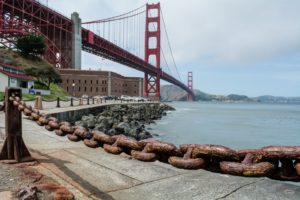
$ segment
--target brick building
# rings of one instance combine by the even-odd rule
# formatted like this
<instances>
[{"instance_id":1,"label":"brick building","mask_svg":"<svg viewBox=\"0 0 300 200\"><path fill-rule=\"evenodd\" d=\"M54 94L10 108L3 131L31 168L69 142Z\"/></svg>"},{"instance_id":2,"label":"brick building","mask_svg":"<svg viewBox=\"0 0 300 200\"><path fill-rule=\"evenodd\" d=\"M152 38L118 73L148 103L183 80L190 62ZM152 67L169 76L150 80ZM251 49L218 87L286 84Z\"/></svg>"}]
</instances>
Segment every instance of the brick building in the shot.
<instances>
[{"instance_id":1,"label":"brick building","mask_svg":"<svg viewBox=\"0 0 300 200\"><path fill-rule=\"evenodd\" d=\"M123 95L134 96L143 96L143 79L135 77L125 77L113 72L107 71L78 70L72 69L59 69L62 80L61 86L71 95L74 96L79 97L83 95L94 96L100 95L101 96L119 96Z\"/></svg>"}]
</instances>

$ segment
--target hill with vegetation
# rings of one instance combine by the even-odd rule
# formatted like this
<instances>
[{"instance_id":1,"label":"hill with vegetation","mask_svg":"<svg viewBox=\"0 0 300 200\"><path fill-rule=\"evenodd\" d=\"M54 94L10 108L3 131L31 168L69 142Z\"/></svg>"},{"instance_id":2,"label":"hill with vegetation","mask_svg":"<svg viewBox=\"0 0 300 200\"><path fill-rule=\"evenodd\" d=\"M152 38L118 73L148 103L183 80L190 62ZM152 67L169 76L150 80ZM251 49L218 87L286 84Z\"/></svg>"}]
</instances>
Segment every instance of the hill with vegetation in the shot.
<instances>
[{"instance_id":1,"label":"hill with vegetation","mask_svg":"<svg viewBox=\"0 0 300 200\"><path fill-rule=\"evenodd\" d=\"M23 56L18 52L12 49L0 48L0 63L7 64L23 68L24 69L31 66L36 67L43 68L48 67L52 67L52 65L39 57L27 56L29 57Z\"/></svg>"},{"instance_id":2,"label":"hill with vegetation","mask_svg":"<svg viewBox=\"0 0 300 200\"><path fill-rule=\"evenodd\" d=\"M29 69L33 69L41 71L45 71L45 77L43 78L47 78L49 69L52 71L53 67L51 64L44 60L40 57L34 56L26 56L22 55L17 51L11 49L7 49L2 47L1 49L0 47L0 63L19 67L25 70L25 73ZM62 99L67 99L68 94L57 84L53 83L47 83L43 82L37 78L36 81L35 85L35 89L45 89L49 88L51 91L51 95L42 95L44 100L55 100L58 96ZM28 94L23 94L23 98L28 99L34 99L36 95ZM0 92L0 99L2 99L4 94L3 92ZM28 74L31 75L33 74Z\"/></svg>"}]
</instances>

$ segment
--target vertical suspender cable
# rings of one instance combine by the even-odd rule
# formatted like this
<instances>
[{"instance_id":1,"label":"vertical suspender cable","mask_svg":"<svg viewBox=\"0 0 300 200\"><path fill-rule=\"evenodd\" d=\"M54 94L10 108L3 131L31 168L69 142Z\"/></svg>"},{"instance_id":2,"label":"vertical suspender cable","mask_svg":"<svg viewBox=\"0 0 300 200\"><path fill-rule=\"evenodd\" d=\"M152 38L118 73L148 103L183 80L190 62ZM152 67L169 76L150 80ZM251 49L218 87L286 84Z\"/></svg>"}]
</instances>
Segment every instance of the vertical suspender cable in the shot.
<instances>
[{"instance_id":1,"label":"vertical suspender cable","mask_svg":"<svg viewBox=\"0 0 300 200\"><path fill-rule=\"evenodd\" d=\"M178 71L178 68L177 68L175 60L173 54L169 39L166 27L164 20L163 13L161 9L161 14L164 28L166 36L166 37L170 51L173 61L175 68L176 71L179 79L180 80L182 81L180 75Z\"/></svg>"}]
</instances>

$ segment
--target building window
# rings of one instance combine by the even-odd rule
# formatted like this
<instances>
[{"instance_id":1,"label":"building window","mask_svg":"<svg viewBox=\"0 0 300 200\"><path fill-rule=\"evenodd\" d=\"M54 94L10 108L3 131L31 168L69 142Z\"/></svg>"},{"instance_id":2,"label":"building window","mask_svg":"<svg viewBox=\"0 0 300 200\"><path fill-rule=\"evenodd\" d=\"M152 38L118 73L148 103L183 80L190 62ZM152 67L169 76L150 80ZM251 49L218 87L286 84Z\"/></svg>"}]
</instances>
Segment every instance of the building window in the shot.
<instances>
[{"instance_id":1,"label":"building window","mask_svg":"<svg viewBox=\"0 0 300 200\"><path fill-rule=\"evenodd\" d=\"M84 90L86 93L86 86Z\"/></svg>"},{"instance_id":2,"label":"building window","mask_svg":"<svg viewBox=\"0 0 300 200\"><path fill-rule=\"evenodd\" d=\"M96 84L98 84L98 80L97 79Z\"/></svg>"},{"instance_id":3,"label":"building window","mask_svg":"<svg viewBox=\"0 0 300 200\"><path fill-rule=\"evenodd\" d=\"M78 89L79 93L80 91L80 86Z\"/></svg>"},{"instance_id":4,"label":"building window","mask_svg":"<svg viewBox=\"0 0 300 200\"><path fill-rule=\"evenodd\" d=\"M133 92L136 93L136 91Z\"/></svg>"},{"instance_id":5,"label":"building window","mask_svg":"<svg viewBox=\"0 0 300 200\"><path fill-rule=\"evenodd\" d=\"M98 87L96 87L96 92L98 92Z\"/></svg>"},{"instance_id":6,"label":"building window","mask_svg":"<svg viewBox=\"0 0 300 200\"><path fill-rule=\"evenodd\" d=\"M136 83L134 86L135 87L137 87Z\"/></svg>"},{"instance_id":7,"label":"building window","mask_svg":"<svg viewBox=\"0 0 300 200\"><path fill-rule=\"evenodd\" d=\"M79 85L81 82L81 80L79 80Z\"/></svg>"},{"instance_id":8,"label":"building window","mask_svg":"<svg viewBox=\"0 0 300 200\"><path fill-rule=\"evenodd\" d=\"M67 86L67 93L69 91Z\"/></svg>"},{"instance_id":9,"label":"building window","mask_svg":"<svg viewBox=\"0 0 300 200\"><path fill-rule=\"evenodd\" d=\"M74 84L74 80L73 78L73 82Z\"/></svg>"},{"instance_id":10,"label":"building window","mask_svg":"<svg viewBox=\"0 0 300 200\"><path fill-rule=\"evenodd\" d=\"M85 79L85 85L87 81Z\"/></svg>"},{"instance_id":11,"label":"building window","mask_svg":"<svg viewBox=\"0 0 300 200\"><path fill-rule=\"evenodd\" d=\"M66 81L68 84L68 79Z\"/></svg>"},{"instance_id":12,"label":"building window","mask_svg":"<svg viewBox=\"0 0 300 200\"><path fill-rule=\"evenodd\" d=\"M92 92L92 86L90 89L90 92Z\"/></svg>"},{"instance_id":13,"label":"building window","mask_svg":"<svg viewBox=\"0 0 300 200\"><path fill-rule=\"evenodd\" d=\"M91 81L91 85L93 83L92 79Z\"/></svg>"}]
</instances>

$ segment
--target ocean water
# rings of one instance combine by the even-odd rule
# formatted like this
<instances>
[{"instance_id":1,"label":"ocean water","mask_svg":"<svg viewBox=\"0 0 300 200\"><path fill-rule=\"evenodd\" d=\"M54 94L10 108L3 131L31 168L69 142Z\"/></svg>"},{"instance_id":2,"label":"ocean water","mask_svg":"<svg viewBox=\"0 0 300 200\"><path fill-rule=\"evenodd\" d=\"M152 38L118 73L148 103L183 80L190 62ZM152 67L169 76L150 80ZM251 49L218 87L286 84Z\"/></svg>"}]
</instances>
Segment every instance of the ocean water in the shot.
<instances>
[{"instance_id":1,"label":"ocean water","mask_svg":"<svg viewBox=\"0 0 300 200\"><path fill-rule=\"evenodd\" d=\"M147 127L150 132L158 135L157 138L164 141L173 143L177 145L190 143L195 144L218 144L237 149L250 148L260 148L264 146L275 145L295 145L300 146L300 105L267 104L245 103L216 103L194 102L176 102L168 104L174 107L176 111L168 112L168 115L159 120Z\"/></svg>"}]
</instances>

